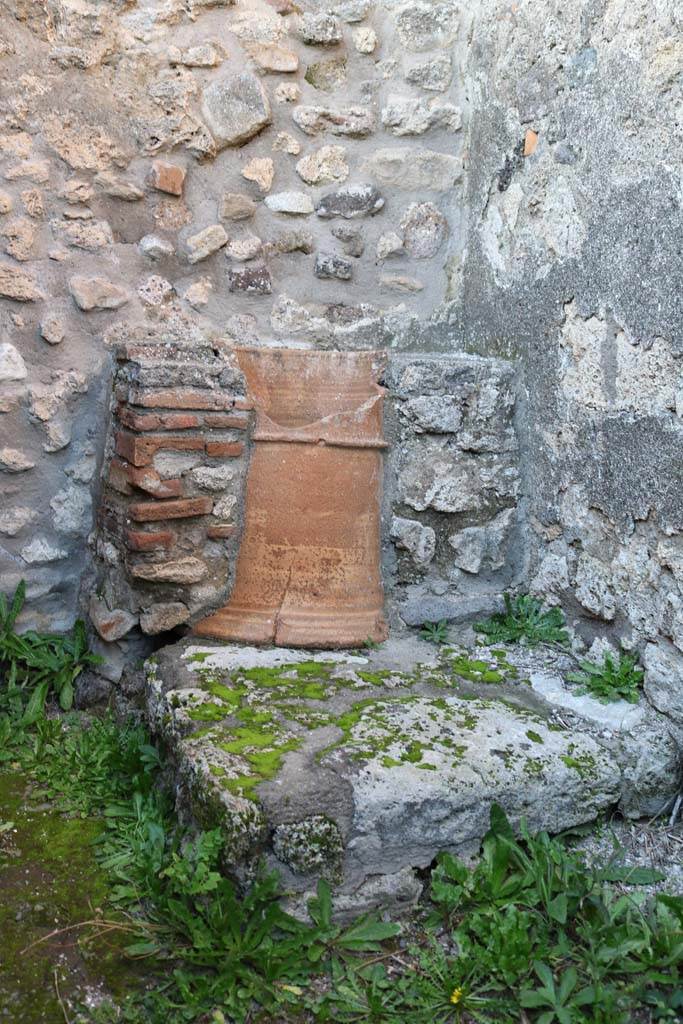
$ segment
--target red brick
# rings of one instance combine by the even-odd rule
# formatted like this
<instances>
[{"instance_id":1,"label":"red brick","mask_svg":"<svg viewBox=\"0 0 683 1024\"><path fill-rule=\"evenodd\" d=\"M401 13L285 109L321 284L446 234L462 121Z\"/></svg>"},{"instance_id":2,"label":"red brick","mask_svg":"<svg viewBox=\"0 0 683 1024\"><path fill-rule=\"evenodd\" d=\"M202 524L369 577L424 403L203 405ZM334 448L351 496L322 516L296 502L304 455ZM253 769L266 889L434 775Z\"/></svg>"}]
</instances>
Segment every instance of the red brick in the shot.
<instances>
[{"instance_id":1,"label":"red brick","mask_svg":"<svg viewBox=\"0 0 683 1024\"><path fill-rule=\"evenodd\" d=\"M161 449L167 449L179 451L200 450L204 449L204 438L197 436L177 436L169 434L137 436L123 431L116 431L116 453L135 466L146 466L151 462L155 453Z\"/></svg>"},{"instance_id":2,"label":"red brick","mask_svg":"<svg viewBox=\"0 0 683 1024\"><path fill-rule=\"evenodd\" d=\"M236 403L241 400L228 393L216 389L180 388L130 388L128 395L129 404L150 408L186 409L199 410L228 410L234 408L243 408Z\"/></svg>"},{"instance_id":3,"label":"red brick","mask_svg":"<svg viewBox=\"0 0 683 1024\"><path fill-rule=\"evenodd\" d=\"M236 414L219 413L215 414L206 414L204 417L204 425L209 428L230 429L246 429L249 421L247 416Z\"/></svg>"},{"instance_id":4,"label":"red brick","mask_svg":"<svg viewBox=\"0 0 683 1024\"><path fill-rule=\"evenodd\" d=\"M243 442L206 441L206 452L208 456L218 456L231 458L241 456L244 451L244 446Z\"/></svg>"},{"instance_id":5,"label":"red brick","mask_svg":"<svg viewBox=\"0 0 683 1024\"><path fill-rule=\"evenodd\" d=\"M181 497L185 491L182 479L173 479L163 480L152 467L136 467L114 458L111 462L109 483L122 493L130 494L133 486L150 494L157 498L164 498ZM125 481L130 485L128 491L122 490L120 486L115 486L113 479L117 483Z\"/></svg>"},{"instance_id":6,"label":"red brick","mask_svg":"<svg viewBox=\"0 0 683 1024\"><path fill-rule=\"evenodd\" d=\"M235 398L234 403L234 408L237 410L249 411L253 410L254 406L253 401L247 398Z\"/></svg>"},{"instance_id":7,"label":"red brick","mask_svg":"<svg viewBox=\"0 0 683 1024\"><path fill-rule=\"evenodd\" d=\"M237 529L237 527L233 525L219 525L215 526L210 526L207 531L208 538L213 540L226 539L234 535Z\"/></svg>"},{"instance_id":8,"label":"red brick","mask_svg":"<svg viewBox=\"0 0 683 1024\"><path fill-rule=\"evenodd\" d=\"M148 551L171 547L175 539L175 535L169 531L145 532L141 531L127 530L125 533L125 540L128 548L135 551Z\"/></svg>"},{"instance_id":9,"label":"red brick","mask_svg":"<svg viewBox=\"0 0 683 1024\"><path fill-rule=\"evenodd\" d=\"M181 518L187 518L195 516L209 514L213 508L213 500L208 497L196 497L186 499L132 504L129 509L129 513L132 519L142 522Z\"/></svg>"},{"instance_id":10,"label":"red brick","mask_svg":"<svg viewBox=\"0 0 683 1024\"><path fill-rule=\"evenodd\" d=\"M158 190L170 194L178 196L182 195L184 182L186 175L185 169L177 165L168 163L160 160L155 160L152 164L150 176L150 181L153 187Z\"/></svg>"},{"instance_id":11,"label":"red brick","mask_svg":"<svg viewBox=\"0 0 683 1024\"><path fill-rule=\"evenodd\" d=\"M125 405L120 405L117 411L119 421L124 425L135 431L148 431L164 429L169 430L181 430L195 428L200 426L199 417L190 413L175 413L143 414L135 412Z\"/></svg>"}]
</instances>

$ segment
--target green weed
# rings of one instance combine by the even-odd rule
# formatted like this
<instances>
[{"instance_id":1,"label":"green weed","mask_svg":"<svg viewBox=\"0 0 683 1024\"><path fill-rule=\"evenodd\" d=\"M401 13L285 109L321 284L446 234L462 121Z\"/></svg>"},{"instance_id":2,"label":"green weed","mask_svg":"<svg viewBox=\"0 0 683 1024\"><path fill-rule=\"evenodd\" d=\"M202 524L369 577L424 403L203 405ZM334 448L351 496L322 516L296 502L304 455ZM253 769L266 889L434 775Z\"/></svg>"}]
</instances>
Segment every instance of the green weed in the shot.
<instances>
[{"instance_id":1,"label":"green weed","mask_svg":"<svg viewBox=\"0 0 683 1024\"><path fill-rule=\"evenodd\" d=\"M638 703L645 672L639 667L637 657L621 651L617 660L609 653L605 653L602 664L582 660L580 664L582 671L568 674L567 680L581 684L580 693L589 693L603 703L624 700L630 703Z\"/></svg>"},{"instance_id":2,"label":"green weed","mask_svg":"<svg viewBox=\"0 0 683 1024\"><path fill-rule=\"evenodd\" d=\"M310 923L302 923L283 911L278 878L261 870L245 891L221 872L222 838L218 830L195 833L180 825L161 783L160 756L139 724L118 725L110 718L88 720L78 715L25 715L32 698L29 673L21 686L13 670L0 687L0 757L34 781L34 793L73 815L99 816L104 824L94 851L110 880L111 915L125 923L129 957L147 964L151 983L119 1004L83 1010L73 1019L86 1024L333 1024L514 1024L649 1024L683 1019L683 898L660 894L648 901L622 888L651 883L662 877L648 870L617 865L591 869L558 838L529 834L523 824L517 839L502 810L494 804L478 862L473 867L444 852L433 869L426 907L411 925L414 941L397 944L400 926L371 915L341 926L333 921L331 887L322 879L309 906Z\"/></svg>"},{"instance_id":3,"label":"green weed","mask_svg":"<svg viewBox=\"0 0 683 1024\"><path fill-rule=\"evenodd\" d=\"M19 583L11 602L0 592L0 681L5 677L10 687L30 688L30 696L24 711L25 723L30 724L40 719L49 691L55 692L62 710L69 710L73 705L75 680L86 666L100 663L101 659L89 652L84 623L79 619L69 635L43 635L30 630L18 635L14 627L25 600L26 587L23 580Z\"/></svg>"},{"instance_id":4,"label":"green weed","mask_svg":"<svg viewBox=\"0 0 683 1024\"><path fill-rule=\"evenodd\" d=\"M448 638L447 634L448 628L448 624L446 620L441 620L438 622L427 622L422 625L420 633L421 638L429 642L439 645L443 645L447 643Z\"/></svg>"},{"instance_id":5,"label":"green weed","mask_svg":"<svg viewBox=\"0 0 683 1024\"><path fill-rule=\"evenodd\" d=\"M504 596L505 610L495 614L485 621L473 624L475 631L485 635L488 643L522 643L532 647L542 643L566 646L569 640L563 612L557 607L545 609L540 601L529 595L518 595L514 600L507 592Z\"/></svg>"}]
</instances>

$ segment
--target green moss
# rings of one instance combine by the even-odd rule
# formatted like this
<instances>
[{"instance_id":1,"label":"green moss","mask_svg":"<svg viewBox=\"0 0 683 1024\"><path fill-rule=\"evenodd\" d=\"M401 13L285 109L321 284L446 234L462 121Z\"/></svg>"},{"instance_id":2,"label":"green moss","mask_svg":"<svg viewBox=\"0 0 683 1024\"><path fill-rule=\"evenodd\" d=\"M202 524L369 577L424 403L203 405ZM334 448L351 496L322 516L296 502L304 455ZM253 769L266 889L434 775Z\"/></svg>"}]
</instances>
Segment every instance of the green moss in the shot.
<instances>
[{"instance_id":1,"label":"green moss","mask_svg":"<svg viewBox=\"0 0 683 1024\"><path fill-rule=\"evenodd\" d=\"M527 730L526 733L527 738L533 742L539 744L543 744L544 742L543 738L539 734L533 730Z\"/></svg>"},{"instance_id":2,"label":"green moss","mask_svg":"<svg viewBox=\"0 0 683 1024\"><path fill-rule=\"evenodd\" d=\"M561 755L561 759L566 766L576 771L582 779L587 779L594 778L597 773L597 765L594 757L588 753L575 756L571 753L567 755ZM572 746L568 749L572 750Z\"/></svg>"},{"instance_id":3,"label":"green moss","mask_svg":"<svg viewBox=\"0 0 683 1024\"><path fill-rule=\"evenodd\" d=\"M401 757L401 761L408 762L419 764L422 760L424 749L431 749L431 747L427 747L419 741L410 742Z\"/></svg>"},{"instance_id":4,"label":"green moss","mask_svg":"<svg viewBox=\"0 0 683 1024\"><path fill-rule=\"evenodd\" d=\"M204 688L210 695L219 699L225 704L238 707L244 694L244 688L234 689L214 680L205 684Z\"/></svg>"},{"instance_id":5,"label":"green moss","mask_svg":"<svg viewBox=\"0 0 683 1024\"><path fill-rule=\"evenodd\" d=\"M206 722L223 720L228 712L225 707L211 703L206 703L198 706L187 711L188 717L194 721Z\"/></svg>"},{"instance_id":6,"label":"green moss","mask_svg":"<svg viewBox=\"0 0 683 1024\"><path fill-rule=\"evenodd\" d=\"M0 934L2 941L0 981L0 1006L7 1019L25 1024L55 1024L64 1019L55 991L55 970L63 1000L75 1003L84 997L86 988L103 990L116 999L140 985L140 972L122 952L128 940L122 933L110 932L105 940L92 937L91 929L76 929L62 933L49 942L38 942L49 933L90 920L105 903L108 892L108 879L95 860L93 844L103 830L100 820L70 817L45 805L43 797L31 791L23 774L0 773L0 821L13 821L13 830L0 835ZM32 809L31 804L39 798L41 802Z\"/></svg>"},{"instance_id":7,"label":"green moss","mask_svg":"<svg viewBox=\"0 0 683 1024\"><path fill-rule=\"evenodd\" d=\"M526 758L524 762L523 769L524 773L530 777L536 778L542 775L544 768L542 760L538 758Z\"/></svg>"},{"instance_id":8,"label":"green moss","mask_svg":"<svg viewBox=\"0 0 683 1024\"><path fill-rule=\"evenodd\" d=\"M222 784L226 789L235 794L241 795L253 800L257 799L255 791L257 786L263 782L275 777L281 766L285 753L301 748L302 740L293 737L275 747L258 751L252 751L243 755L251 770L235 778L226 778ZM229 744L221 744L224 749L228 750Z\"/></svg>"},{"instance_id":9,"label":"green moss","mask_svg":"<svg viewBox=\"0 0 683 1024\"><path fill-rule=\"evenodd\" d=\"M470 659L462 655L448 659L450 667L455 674L469 681L490 684L501 684L505 678L502 669L493 669L487 662L476 659Z\"/></svg>"},{"instance_id":10,"label":"green moss","mask_svg":"<svg viewBox=\"0 0 683 1024\"><path fill-rule=\"evenodd\" d=\"M361 680L368 683L373 686L382 686L385 680L393 675L397 675L389 670L378 670L373 672L365 671L357 671L356 674Z\"/></svg>"}]
</instances>

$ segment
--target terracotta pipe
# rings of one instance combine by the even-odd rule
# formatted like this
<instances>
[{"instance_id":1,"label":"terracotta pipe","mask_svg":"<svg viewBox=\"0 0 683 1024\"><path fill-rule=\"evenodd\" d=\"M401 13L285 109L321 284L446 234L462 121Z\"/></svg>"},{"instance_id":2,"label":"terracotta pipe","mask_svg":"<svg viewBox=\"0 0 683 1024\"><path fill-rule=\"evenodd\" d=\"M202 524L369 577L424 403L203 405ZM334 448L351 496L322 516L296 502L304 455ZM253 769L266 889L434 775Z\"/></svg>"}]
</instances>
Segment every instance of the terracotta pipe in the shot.
<instances>
[{"instance_id":1,"label":"terracotta pipe","mask_svg":"<svg viewBox=\"0 0 683 1024\"><path fill-rule=\"evenodd\" d=\"M378 642L387 636L380 576L380 501L382 466L382 405L384 391L377 382L386 361L380 352L347 352L282 349L242 349L237 352L257 414L247 483L245 518L234 587L228 604L195 626L196 634L234 641L323 648L360 645L368 639Z\"/></svg>"}]
</instances>

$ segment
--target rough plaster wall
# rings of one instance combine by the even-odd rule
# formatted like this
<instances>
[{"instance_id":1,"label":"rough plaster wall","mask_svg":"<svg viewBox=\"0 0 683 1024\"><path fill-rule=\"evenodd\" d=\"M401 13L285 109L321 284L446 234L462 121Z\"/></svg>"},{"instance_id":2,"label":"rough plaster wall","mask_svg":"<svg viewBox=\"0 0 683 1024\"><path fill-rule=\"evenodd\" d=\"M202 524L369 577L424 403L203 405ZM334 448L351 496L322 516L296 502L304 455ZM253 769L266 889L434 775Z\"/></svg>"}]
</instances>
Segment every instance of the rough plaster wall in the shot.
<instances>
[{"instance_id":1,"label":"rough plaster wall","mask_svg":"<svg viewBox=\"0 0 683 1024\"><path fill-rule=\"evenodd\" d=\"M683 688L683 423L683 343L682 181L683 12L668 0L595 0L571 4L531 0L519 3L481 2L474 19L465 73L470 105L466 194L467 224L464 259L451 278L453 302L449 318L461 347L483 353L504 355L520 363L522 385L518 416L522 441L523 491L532 557L528 573L532 589L565 605L587 639L604 631L645 651L653 691L663 679L666 692L657 705L674 714L672 688Z\"/></svg>"}]
</instances>

